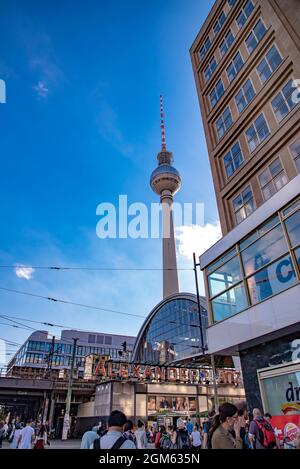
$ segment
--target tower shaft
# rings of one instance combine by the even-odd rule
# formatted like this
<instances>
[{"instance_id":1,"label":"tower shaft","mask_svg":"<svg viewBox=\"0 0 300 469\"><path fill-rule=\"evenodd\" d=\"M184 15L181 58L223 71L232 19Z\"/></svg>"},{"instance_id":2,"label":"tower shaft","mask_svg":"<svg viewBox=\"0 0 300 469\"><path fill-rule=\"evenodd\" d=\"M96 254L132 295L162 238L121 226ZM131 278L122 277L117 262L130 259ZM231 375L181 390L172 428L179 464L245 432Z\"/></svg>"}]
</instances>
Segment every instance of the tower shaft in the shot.
<instances>
[{"instance_id":1,"label":"tower shaft","mask_svg":"<svg viewBox=\"0 0 300 469\"><path fill-rule=\"evenodd\" d=\"M175 293L179 293L179 287L177 267L176 252L174 234L173 213L172 209L173 205L173 197L170 191L164 190L160 199L162 207L162 232L163 268L163 297L165 298Z\"/></svg>"}]
</instances>

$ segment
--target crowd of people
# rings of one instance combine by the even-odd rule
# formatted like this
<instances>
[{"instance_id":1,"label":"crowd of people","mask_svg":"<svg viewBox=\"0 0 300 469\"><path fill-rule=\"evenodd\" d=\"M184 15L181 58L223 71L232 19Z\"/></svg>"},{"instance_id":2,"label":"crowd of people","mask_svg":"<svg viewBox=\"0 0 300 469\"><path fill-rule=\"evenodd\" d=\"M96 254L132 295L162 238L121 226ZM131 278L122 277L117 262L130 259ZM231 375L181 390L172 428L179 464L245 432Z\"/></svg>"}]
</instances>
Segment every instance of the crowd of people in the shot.
<instances>
[{"instance_id":1,"label":"crowd of people","mask_svg":"<svg viewBox=\"0 0 300 469\"><path fill-rule=\"evenodd\" d=\"M81 443L81 449L145 449L149 448L162 449L188 449L192 451L203 449L276 449L283 448L271 423L271 414L263 414L257 407L250 413L246 406L238 407L226 401L219 408L217 413L213 411L209 412L202 425L178 418L175 426L168 426L162 425L157 428L153 427L148 428L142 420L138 420L136 428L131 420L127 420L126 416L121 412L116 410L112 412L108 420L108 426L103 422L84 434ZM300 449L300 434L294 445L295 449Z\"/></svg>"},{"instance_id":2,"label":"crowd of people","mask_svg":"<svg viewBox=\"0 0 300 469\"><path fill-rule=\"evenodd\" d=\"M0 448L2 448L3 439L9 441L9 449L45 449L45 445L50 445L49 438L49 429L47 424L43 424L39 421L34 421L31 419L27 419L26 423L13 420L12 422L6 423L2 421L0 423Z\"/></svg>"}]
</instances>

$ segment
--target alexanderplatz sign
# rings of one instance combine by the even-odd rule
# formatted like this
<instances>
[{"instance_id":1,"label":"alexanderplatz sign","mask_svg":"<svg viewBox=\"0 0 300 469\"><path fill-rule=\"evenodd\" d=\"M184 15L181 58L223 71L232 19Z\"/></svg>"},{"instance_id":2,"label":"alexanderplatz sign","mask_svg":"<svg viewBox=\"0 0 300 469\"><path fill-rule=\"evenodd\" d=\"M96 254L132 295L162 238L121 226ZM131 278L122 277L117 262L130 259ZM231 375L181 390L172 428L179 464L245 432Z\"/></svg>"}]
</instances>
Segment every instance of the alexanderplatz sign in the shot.
<instances>
[{"instance_id":1,"label":"alexanderplatz sign","mask_svg":"<svg viewBox=\"0 0 300 469\"><path fill-rule=\"evenodd\" d=\"M102 381L112 381L116 380L120 381L143 382L156 382L193 384L204 385L213 384L214 379L212 369L208 367L198 368L171 367L163 366L153 366L120 362L104 361L100 360L98 363L94 365L92 375ZM217 367L215 377L217 384L238 385L242 385L241 374L234 369L218 368Z\"/></svg>"}]
</instances>

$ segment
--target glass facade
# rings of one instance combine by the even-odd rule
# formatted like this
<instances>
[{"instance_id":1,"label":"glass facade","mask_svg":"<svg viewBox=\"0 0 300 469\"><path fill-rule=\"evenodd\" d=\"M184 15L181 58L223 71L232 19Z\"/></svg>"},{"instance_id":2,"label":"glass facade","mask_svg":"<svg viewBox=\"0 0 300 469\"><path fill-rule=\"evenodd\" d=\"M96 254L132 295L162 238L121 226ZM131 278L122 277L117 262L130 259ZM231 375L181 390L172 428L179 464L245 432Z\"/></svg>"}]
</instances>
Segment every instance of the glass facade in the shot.
<instances>
[{"instance_id":1,"label":"glass facade","mask_svg":"<svg viewBox=\"0 0 300 469\"><path fill-rule=\"evenodd\" d=\"M51 347L51 342L32 340L28 340L19 351L13 359L14 363L11 365L18 366L37 365L46 366L49 359L49 354ZM76 349L76 357L75 362L77 367L83 367L85 358L88 355L93 353L103 355L108 355L113 359L120 360L119 349L114 348L78 345ZM52 366L62 366L69 367L71 364L72 344L68 343L62 343L56 342L54 348L54 353L52 359Z\"/></svg>"},{"instance_id":2,"label":"glass facade","mask_svg":"<svg viewBox=\"0 0 300 469\"><path fill-rule=\"evenodd\" d=\"M300 281L300 199L273 216L242 240L232 249L206 268L206 273L208 282L210 301L214 322L218 322L291 287Z\"/></svg>"},{"instance_id":3,"label":"glass facade","mask_svg":"<svg viewBox=\"0 0 300 469\"><path fill-rule=\"evenodd\" d=\"M178 298L169 301L161 306L157 311L154 316L145 329L139 342L135 360L140 363L151 364L159 364L163 365L169 363L202 353L201 347L202 347L200 336L200 322L197 302L189 299ZM207 326L207 312L201 305L202 322L204 333Z\"/></svg>"}]
</instances>

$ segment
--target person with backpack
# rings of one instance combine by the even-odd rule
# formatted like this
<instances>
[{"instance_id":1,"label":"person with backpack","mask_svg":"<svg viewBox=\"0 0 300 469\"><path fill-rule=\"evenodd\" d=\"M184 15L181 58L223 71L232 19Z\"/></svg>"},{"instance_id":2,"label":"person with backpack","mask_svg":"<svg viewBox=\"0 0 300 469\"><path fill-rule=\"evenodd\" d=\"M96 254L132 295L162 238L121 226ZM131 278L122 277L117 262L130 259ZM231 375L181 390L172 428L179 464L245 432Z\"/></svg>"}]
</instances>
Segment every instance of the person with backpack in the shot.
<instances>
[{"instance_id":1,"label":"person with backpack","mask_svg":"<svg viewBox=\"0 0 300 469\"><path fill-rule=\"evenodd\" d=\"M174 446L174 448L179 449L190 449L191 445L189 436L188 432L185 428L184 421L180 418L178 418L177 423L177 429L173 436L173 440L172 442Z\"/></svg>"},{"instance_id":2,"label":"person with backpack","mask_svg":"<svg viewBox=\"0 0 300 469\"><path fill-rule=\"evenodd\" d=\"M135 435L137 443L137 448L140 449L147 449L148 445L148 441L147 434L146 434L144 422L142 420L138 420L137 425L138 427L136 431L135 430Z\"/></svg>"},{"instance_id":3,"label":"person with backpack","mask_svg":"<svg viewBox=\"0 0 300 469\"><path fill-rule=\"evenodd\" d=\"M136 447L137 445L136 437L133 431L133 423L131 420L127 420L127 421L124 426L124 435L127 439L132 441L135 445Z\"/></svg>"},{"instance_id":4,"label":"person with backpack","mask_svg":"<svg viewBox=\"0 0 300 469\"><path fill-rule=\"evenodd\" d=\"M249 429L249 438L252 449L273 449L277 447L276 437L272 426L263 416L261 412L257 407L253 411L253 419L250 424Z\"/></svg>"},{"instance_id":5,"label":"person with backpack","mask_svg":"<svg viewBox=\"0 0 300 469\"><path fill-rule=\"evenodd\" d=\"M213 410L208 413L208 420L206 420L203 424L203 439L202 448L205 449L211 449L211 440L209 435L210 429L212 425L213 419L215 415L216 414L214 410Z\"/></svg>"},{"instance_id":6,"label":"person with backpack","mask_svg":"<svg viewBox=\"0 0 300 469\"><path fill-rule=\"evenodd\" d=\"M120 449L136 449L135 444L130 440L126 438L123 433L124 431L124 426L127 421L127 418L123 412L114 409L110 415L108 421L108 429L107 433L100 437L95 440L91 448L92 449L100 450L101 449L109 449L113 450Z\"/></svg>"},{"instance_id":7,"label":"person with backpack","mask_svg":"<svg viewBox=\"0 0 300 469\"><path fill-rule=\"evenodd\" d=\"M243 444L240 435L240 429L238 421L238 410L236 406L230 403L226 402L219 407L219 414L215 415L210 431L212 449L242 449Z\"/></svg>"}]
</instances>

